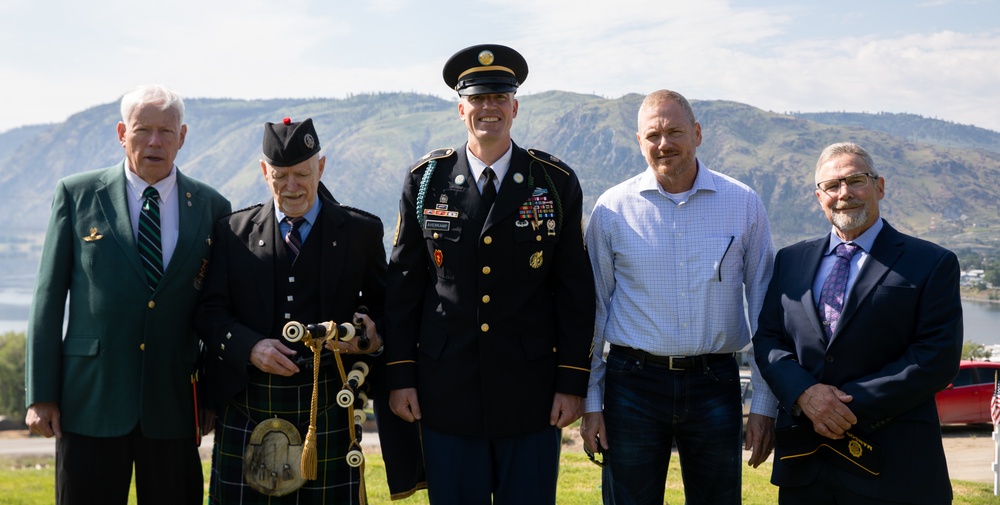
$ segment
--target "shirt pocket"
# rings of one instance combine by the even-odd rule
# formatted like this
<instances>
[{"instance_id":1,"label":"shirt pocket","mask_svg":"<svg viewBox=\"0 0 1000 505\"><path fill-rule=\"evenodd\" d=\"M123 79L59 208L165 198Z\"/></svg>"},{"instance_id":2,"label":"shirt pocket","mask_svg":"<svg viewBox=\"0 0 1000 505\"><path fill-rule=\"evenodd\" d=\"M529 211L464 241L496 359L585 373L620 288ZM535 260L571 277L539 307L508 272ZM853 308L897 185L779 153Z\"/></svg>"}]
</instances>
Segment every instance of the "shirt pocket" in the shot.
<instances>
[{"instance_id":1,"label":"shirt pocket","mask_svg":"<svg viewBox=\"0 0 1000 505\"><path fill-rule=\"evenodd\" d=\"M554 261L554 256L560 230L555 226L555 220L551 219L546 221L542 221L536 230L530 223L526 226L522 225L524 221L520 221L514 226L513 239L514 247L512 260L515 266L515 272L529 279L544 279ZM546 224L550 221L552 223L551 227Z\"/></svg>"},{"instance_id":2,"label":"shirt pocket","mask_svg":"<svg viewBox=\"0 0 1000 505\"><path fill-rule=\"evenodd\" d=\"M431 264L433 265L439 278L450 280L454 280L457 274L461 269L461 262L460 243L462 231L461 222L449 222L449 229L445 230L430 229L424 228L423 233L427 246L427 250Z\"/></svg>"}]
</instances>

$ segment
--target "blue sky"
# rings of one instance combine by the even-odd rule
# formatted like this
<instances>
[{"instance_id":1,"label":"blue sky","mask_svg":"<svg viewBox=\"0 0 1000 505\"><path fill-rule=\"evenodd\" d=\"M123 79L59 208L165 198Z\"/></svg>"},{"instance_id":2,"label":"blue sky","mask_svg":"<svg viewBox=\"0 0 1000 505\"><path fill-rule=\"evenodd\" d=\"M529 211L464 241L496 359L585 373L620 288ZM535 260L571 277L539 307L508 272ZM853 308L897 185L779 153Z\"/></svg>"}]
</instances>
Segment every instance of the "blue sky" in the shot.
<instances>
[{"instance_id":1,"label":"blue sky","mask_svg":"<svg viewBox=\"0 0 1000 505\"><path fill-rule=\"evenodd\" d=\"M94 105L113 102L137 84L162 83L189 97L271 98L282 97L344 97L354 92L411 91L452 98L441 78L441 65L457 50L476 43L495 42L513 46L526 57L531 71L519 94L556 90L591 93L611 98L663 88L678 90L690 99L730 99L774 111L823 111L906 112L1000 130L1000 0L952 0L803 2L799 0L644 0L480 0L461 3L436 0L216 0L157 2L106 0L39 2L35 0L0 0L0 132L25 124L57 122Z\"/></svg>"}]
</instances>

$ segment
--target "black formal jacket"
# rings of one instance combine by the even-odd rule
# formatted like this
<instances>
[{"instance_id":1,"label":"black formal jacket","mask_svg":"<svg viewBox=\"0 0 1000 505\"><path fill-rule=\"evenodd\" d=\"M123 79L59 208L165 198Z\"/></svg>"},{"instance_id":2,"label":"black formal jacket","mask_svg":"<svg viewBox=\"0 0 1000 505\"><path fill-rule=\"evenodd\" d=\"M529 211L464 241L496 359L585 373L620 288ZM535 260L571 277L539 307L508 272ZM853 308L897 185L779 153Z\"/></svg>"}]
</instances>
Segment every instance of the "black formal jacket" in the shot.
<instances>
[{"instance_id":1,"label":"black formal jacket","mask_svg":"<svg viewBox=\"0 0 1000 505\"><path fill-rule=\"evenodd\" d=\"M960 268L955 254L930 242L904 235L885 223L847 298L836 332L827 341L813 297L812 285L822 257L829 244L829 235L779 250L753 342L758 367L782 406L776 422L776 444L772 483L781 486L809 485L823 466L832 463L844 484L862 494L896 502L931 504L950 503L952 495L934 396L957 375L963 340L962 310L959 292ZM805 432L812 432L812 425L804 415L794 416L796 399L816 382L836 386L854 397L847 405L859 419L852 431L881 455L881 471L876 477L825 449L812 456L781 459L799 450L783 433L793 425L805 426ZM869 448L854 446L863 461Z\"/></svg>"},{"instance_id":2,"label":"black formal jacket","mask_svg":"<svg viewBox=\"0 0 1000 505\"><path fill-rule=\"evenodd\" d=\"M406 174L387 282L387 378L390 389L417 387L423 423L432 430L455 435L500 437L534 432L548 426L553 397L556 392L585 396L589 372L595 305L592 271L582 237L582 192L575 172L552 155L514 145L511 162L490 212L481 206L481 197L468 165L466 148L437 150L425 156Z\"/></svg>"},{"instance_id":3,"label":"black formal jacket","mask_svg":"<svg viewBox=\"0 0 1000 505\"><path fill-rule=\"evenodd\" d=\"M278 248L286 247L283 242L276 243L278 235L273 199L265 203L235 212L216 223L213 254L217 255L208 270L196 318L197 331L208 347L208 381L212 398L220 407L247 385L252 347L263 338L283 338L273 332L284 324L282 314L275 314L275 265ZM319 302L324 321L350 322L356 309L362 304L368 307L370 317L378 323L384 316L385 253L382 243L383 226L377 217L339 204L321 183L320 189L322 234L315 234L324 238L321 267L315 278L325 287Z\"/></svg>"}]
</instances>

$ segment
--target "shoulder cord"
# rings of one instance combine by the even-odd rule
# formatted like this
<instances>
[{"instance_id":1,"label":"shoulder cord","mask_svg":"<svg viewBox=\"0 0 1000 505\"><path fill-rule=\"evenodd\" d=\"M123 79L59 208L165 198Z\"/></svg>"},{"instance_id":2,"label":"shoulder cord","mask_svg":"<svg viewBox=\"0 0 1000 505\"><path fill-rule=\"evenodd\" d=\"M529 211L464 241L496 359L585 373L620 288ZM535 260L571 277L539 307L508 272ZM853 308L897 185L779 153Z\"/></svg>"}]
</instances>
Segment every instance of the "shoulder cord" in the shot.
<instances>
[{"instance_id":1,"label":"shoulder cord","mask_svg":"<svg viewBox=\"0 0 1000 505\"><path fill-rule=\"evenodd\" d=\"M536 163L540 165L549 191L551 193L556 210L557 219L557 223L560 230L562 229L563 219L563 210L559 193L556 189L555 186L543 164L542 164L535 160L533 158L529 166L529 174L528 183L529 187L533 187L534 185L532 168Z\"/></svg>"},{"instance_id":2,"label":"shoulder cord","mask_svg":"<svg viewBox=\"0 0 1000 505\"><path fill-rule=\"evenodd\" d=\"M423 230L425 218L423 214L423 211L425 207L425 199L427 190L434 171L436 167L436 160L431 160L428 164L421 179L416 199L416 217L421 229Z\"/></svg>"}]
</instances>

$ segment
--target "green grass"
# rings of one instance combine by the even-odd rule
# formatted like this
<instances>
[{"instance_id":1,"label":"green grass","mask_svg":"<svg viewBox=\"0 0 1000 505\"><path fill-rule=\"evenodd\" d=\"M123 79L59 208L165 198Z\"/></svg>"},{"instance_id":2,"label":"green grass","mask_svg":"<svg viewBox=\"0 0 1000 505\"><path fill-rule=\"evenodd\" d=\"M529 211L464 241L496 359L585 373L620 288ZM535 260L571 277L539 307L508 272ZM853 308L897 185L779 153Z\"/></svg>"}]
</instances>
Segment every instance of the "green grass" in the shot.
<instances>
[{"instance_id":1,"label":"green grass","mask_svg":"<svg viewBox=\"0 0 1000 505\"><path fill-rule=\"evenodd\" d=\"M0 505L44 505L54 502L54 459L49 456L30 456L26 457L0 457ZM563 505L593 505L601 502L600 469L591 463L580 451L564 451L562 455L558 492L558 504ZM777 502L777 489L769 483L770 465L766 463L757 469L743 468L743 504L748 505L770 505ZM368 454L366 461L366 484L370 503L376 505L390 502L382 458L377 454ZM956 505L975 505L995 503L991 484L952 480ZM671 461L666 492L666 504L684 504L679 465L675 456ZM413 496L397 502L403 505L420 505L428 503L425 491L419 491ZM206 460L203 464L207 483L210 463ZM133 490L130 496L129 504L136 504Z\"/></svg>"}]
</instances>

